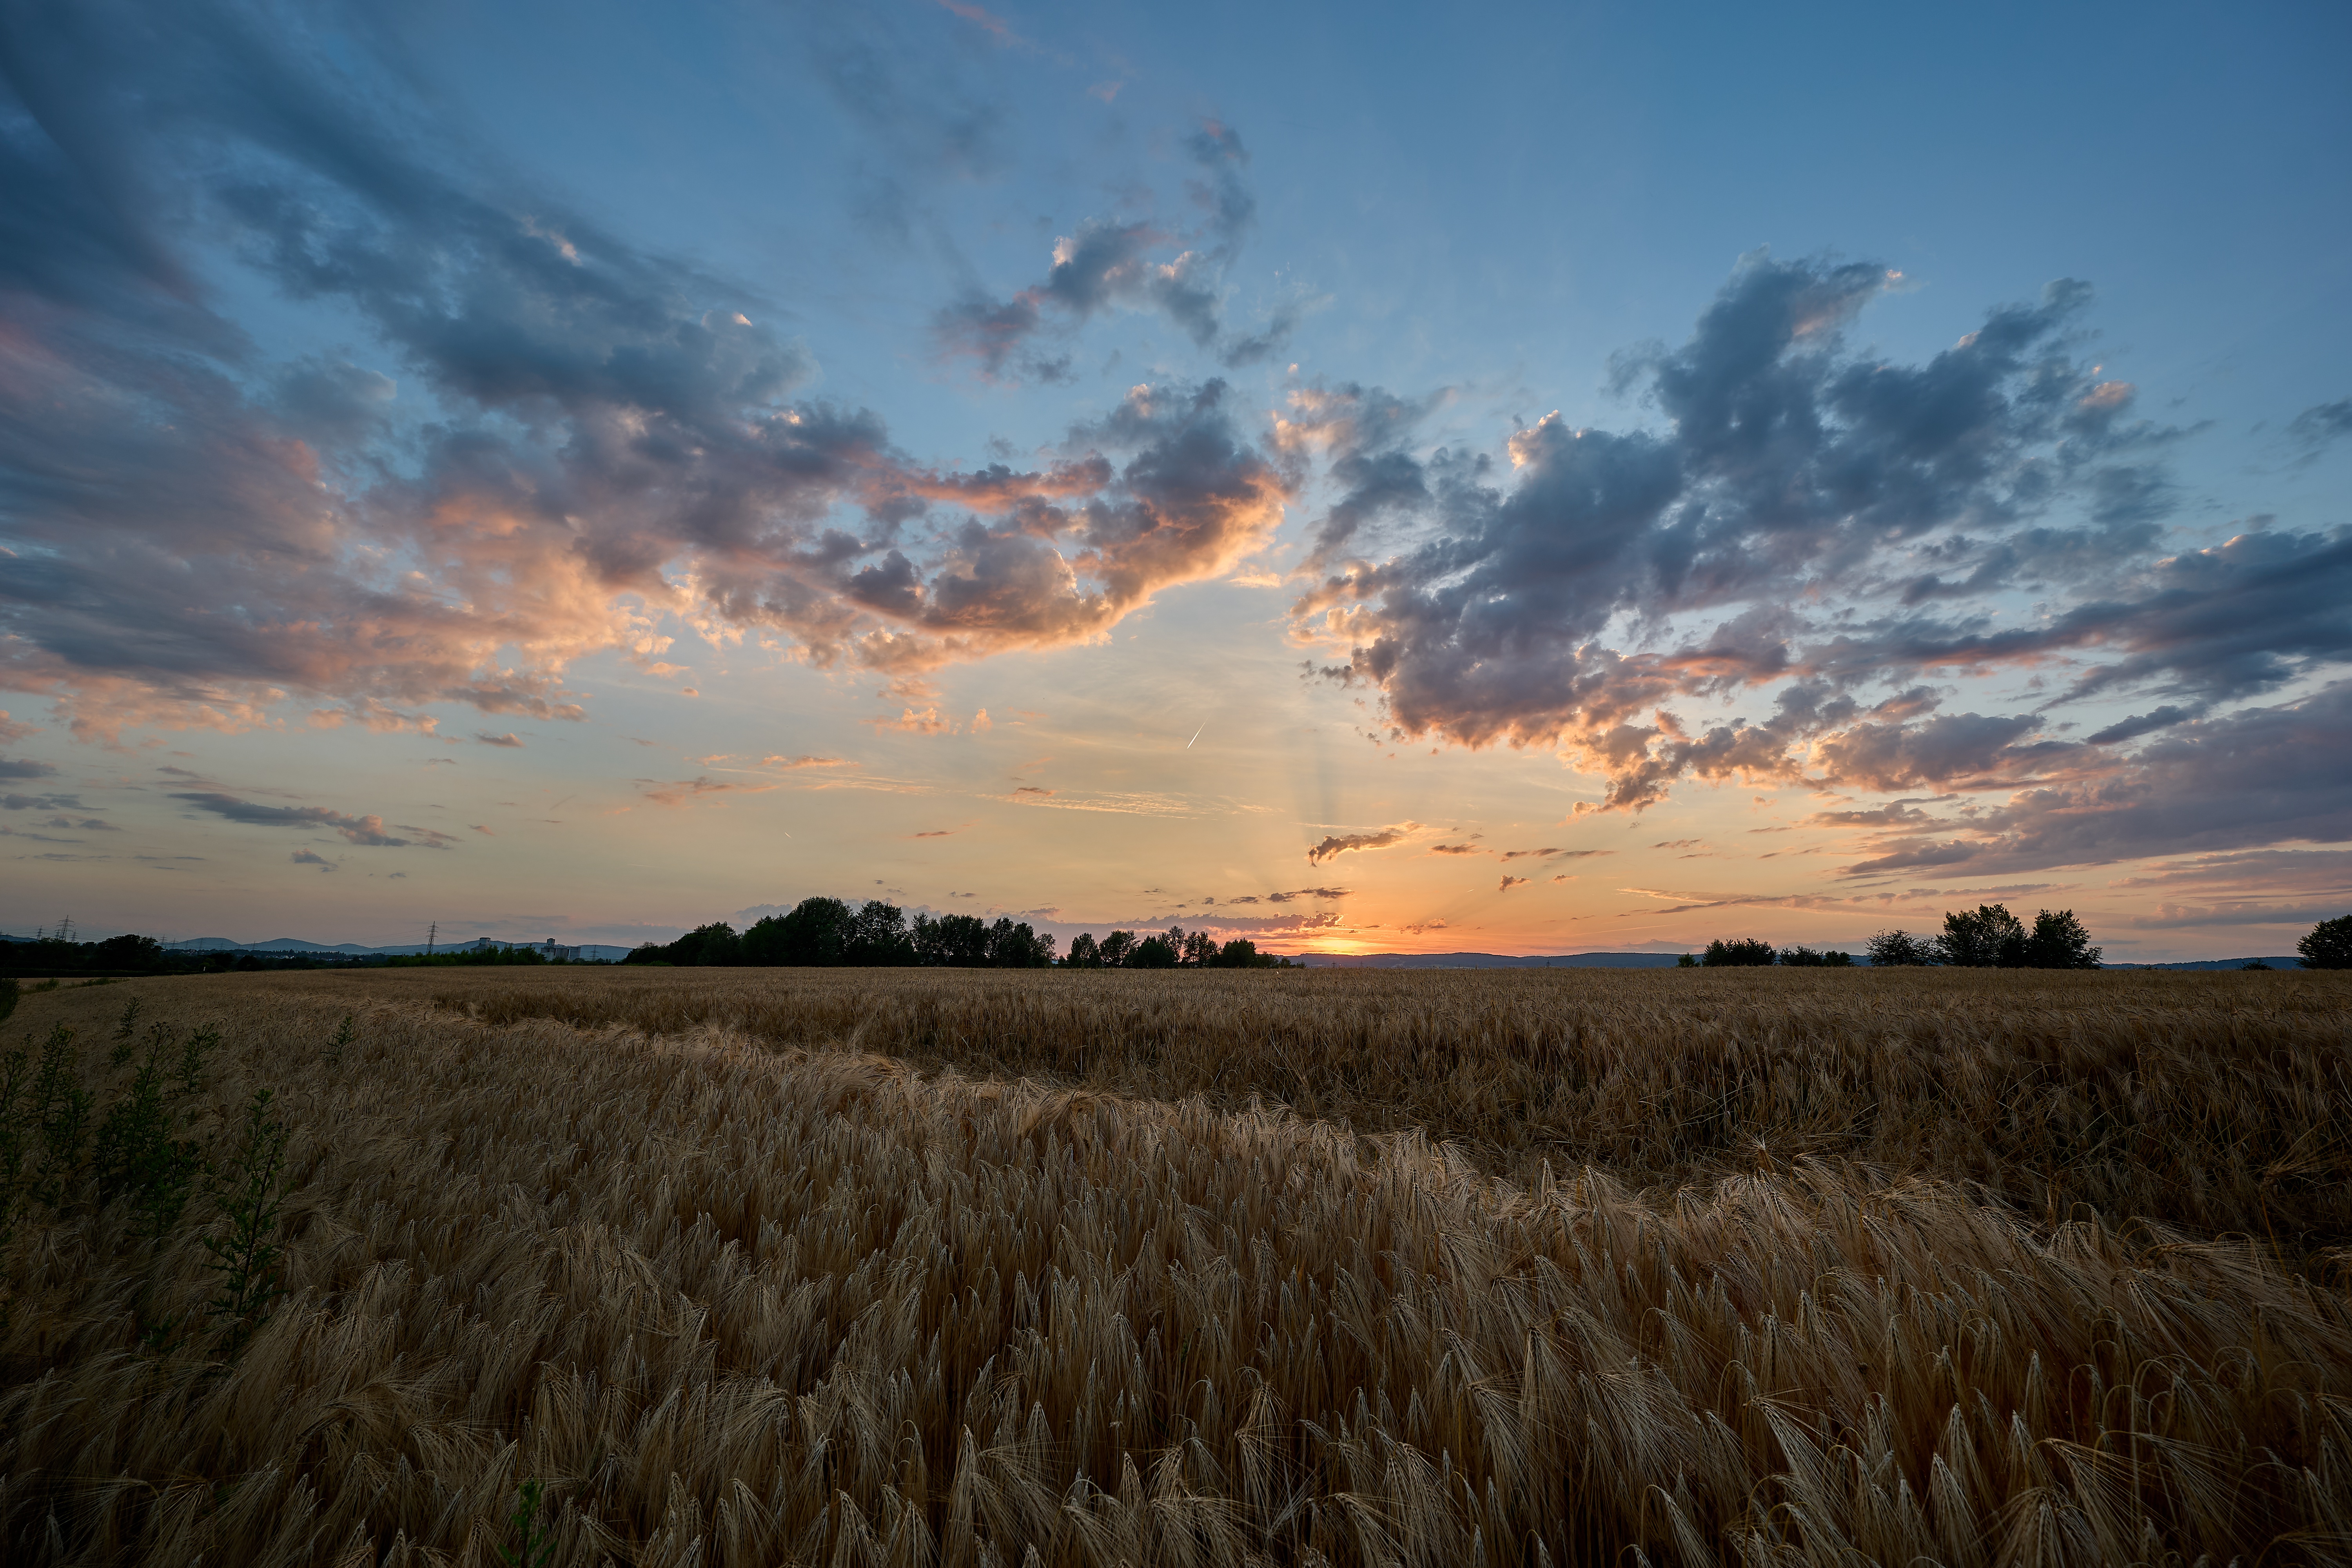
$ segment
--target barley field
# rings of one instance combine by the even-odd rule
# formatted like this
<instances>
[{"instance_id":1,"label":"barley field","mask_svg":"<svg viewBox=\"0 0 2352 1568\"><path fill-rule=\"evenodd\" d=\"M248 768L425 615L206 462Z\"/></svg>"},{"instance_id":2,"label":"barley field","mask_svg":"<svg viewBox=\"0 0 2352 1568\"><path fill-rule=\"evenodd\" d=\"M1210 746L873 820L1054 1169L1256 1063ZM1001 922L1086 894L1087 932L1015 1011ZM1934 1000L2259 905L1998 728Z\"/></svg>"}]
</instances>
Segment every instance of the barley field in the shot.
<instances>
[{"instance_id":1,"label":"barley field","mask_svg":"<svg viewBox=\"0 0 2352 1568\"><path fill-rule=\"evenodd\" d=\"M141 1069L110 1037L211 1028L220 1041L176 1114L219 1165L259 1087L287 1128L278 1296L245 1320L212 1312L236 1191L198 1179L178 1220L156 1234L96 1182L16 1205L0 1316L0 1553L10 1564L882 1564L2285 1563L2352 1563L2352 984L2334 974L1519 971L1454 973L414 970L157 979L27 995L0 1037L36 1054L67 1025L95 1103Z\"/></svg>"}]
</instances>

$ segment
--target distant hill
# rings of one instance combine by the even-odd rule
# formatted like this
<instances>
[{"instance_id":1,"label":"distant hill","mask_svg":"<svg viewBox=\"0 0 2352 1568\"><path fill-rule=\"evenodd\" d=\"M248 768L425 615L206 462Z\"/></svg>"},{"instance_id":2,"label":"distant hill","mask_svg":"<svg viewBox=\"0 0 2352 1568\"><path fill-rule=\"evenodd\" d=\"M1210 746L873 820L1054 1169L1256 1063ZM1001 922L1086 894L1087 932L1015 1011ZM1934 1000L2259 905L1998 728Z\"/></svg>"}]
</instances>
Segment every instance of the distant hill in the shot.
<instances>
[{"instance_id":1,"label":"distant hill","mask_svg":"<svg viewBox=\"0 0 2352 1568\"><path fill-rule=\"evenodd\" d=\"M1477 952L1339 954L1312 952L1292 955L1293 963L1317 967L1396 969L1409 968L1466 969L1547 967L1648 968L1675 966L1679 956L1675 953L1597 952L1554 955L1517 956Z\"/></svg>"},{"instance_id":2,"label":"distant hill","mask_svg":"<svg viewBox=\"0 0 2352 1568\"><path fill-rule=\"evenodd\" d=\"M166 950L183 952L249 952L258 953L311 952L348 956L402 955L424 953L429 950L425 942L372 947L351 943L327 944L286 937L256 942L239 942L226 938L205 937L163 943ZM632 950L623 945L578 943L580 958L618 962ZM450 952L469 944L455 942L438 942L435 951ZM540 944L521 942L514 945L535 946Z\"/></svg>"},{"instance_id":3,"label":"distant hill","mask_svg":"<svg viewBox=\"0 0 2352 1568\"><path fill-rule=\"evenodd\" d=\"M2279 970L2293 970L2299 967L2299 959L2295 955L2255 957L2140 963L2115 963L2103 964L2103 968L2112 970L2156 970L2186 972L2231 971L2242 969L2248 964L2259 962Z\"/></svg>"},{"instance_id":4,"label":"distant hill","mask_svg":"<svg viewBox=\"0 0 2352 1568\"><path fill-rule=\"evenodd\" d=\"M1652 968L1675 966L1677 953L1595 952L1554 955L1519 956L1475 952L1339 954L1308 952L1292 955L1292 962L1314 967L1393 969L1472 969L1541 967ZM2237 958L2140 963L2118 963L2102 965L2106 970L2148 970L2187 972L2236 971L2258 960ZM2274 969L2292 970L2299 967L2296 957L2268 956L2260 960ZM1868 966L1868 958L1857 952L1853 959L1855 966Z\"/></svg>"}]
</instances>

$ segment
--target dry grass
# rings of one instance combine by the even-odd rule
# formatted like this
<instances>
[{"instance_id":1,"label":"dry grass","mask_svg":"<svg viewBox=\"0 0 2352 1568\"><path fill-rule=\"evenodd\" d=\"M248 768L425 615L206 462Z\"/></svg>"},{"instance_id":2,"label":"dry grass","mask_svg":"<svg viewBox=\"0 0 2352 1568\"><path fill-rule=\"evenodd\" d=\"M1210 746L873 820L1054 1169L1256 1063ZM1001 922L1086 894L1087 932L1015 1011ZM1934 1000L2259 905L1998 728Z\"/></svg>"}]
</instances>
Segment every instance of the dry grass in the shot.
<instances>
[{"instance_id":1,"label":"dry grass","mask_svg":"<svg viewBox=\"0 0 2352 1568\"><path fill-rule=\"evenodd\" d=\"M1850 972L1099 973L776 971L684 971L513 978L479 971L431 986L435 1000L496 1024L539 1017L675 1037L712 1026L779 1046L874 1051L919 1064L1162 1100L1195 1097L1234 1110L1257 1100L1370 1131L1422 1129L1493 1173L1528 1184L1547 1159L1558 1170L1596 1163L1635 1187L1672 1186L1811 1156L1968 1184L2049 1225L2086 1205L2112 1225L2143 1217L2206 1236L2243 1231L2294 1253L2352 1244L2352 989L2335 976L1943 971Z\"/></svg>"},{"instance_id":2,"label":"dry grass","mask_svg":"<svg viewBox=\"0 0 2352 1568\"><path fill-rule=\"evenodd\" d=\"M6 1261L19 1292L0 1341L0 1550L13 1563L494 1563L521 1481L546 1480L561 1563L2024 1563L2352 1562L2352 1308L2326 1250L2343 1242L2348 988L2332 976L1621 975L365 974L167 980L28 998L9 1035L68 1019L97 1039L134 991L154 1018L221 1023L230 1049L209 1095L220 1113L270 1082L298 1127L289 1299L232 1364L196 1337L146 1350L141 1328L204 1294L198 1236L134 1246L109 1212L21 1229ZM320 1048L353 1006L359 1040L332 1069Z\"/></svg>"}]
</instances>

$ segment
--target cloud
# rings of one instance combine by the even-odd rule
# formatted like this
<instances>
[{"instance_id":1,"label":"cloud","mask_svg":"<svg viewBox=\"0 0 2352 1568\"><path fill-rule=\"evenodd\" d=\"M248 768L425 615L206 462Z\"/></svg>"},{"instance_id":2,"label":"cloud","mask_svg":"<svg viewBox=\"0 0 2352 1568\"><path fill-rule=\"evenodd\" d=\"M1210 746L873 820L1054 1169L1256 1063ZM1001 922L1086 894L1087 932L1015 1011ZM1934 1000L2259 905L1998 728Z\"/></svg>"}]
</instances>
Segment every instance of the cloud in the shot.
<instances>
[{"instance_id":1,"label":"cloud","mask_svg":"<svg viewBox=\"0 0 2352 1568\"><path fill-rule=\"evenodd\" d=\"M1433 855L1454 856L1463 856L1490 853L1478 845L1465 843L1458 845L1439 844L1432 847L1428 853Z\"/></svg>"},{"instance_id":2,"label":"cloud","mask_svg":"<svg viewBox=\"0 0 2352 1568\"><path fill-rule=\"evenodd\" d=\"M1920 866L1968 864L1973 873L1989 875L2179 854L2231 851L2292 840L2323 844L2352 841L2352 797L2342 783L2352 772L2352 683L2343 682L2299 702L2181 722L2132 756L2114 760L2082 776L2016 791L2005 803L1957 822L1923 824L1881 844L1882 852L1842 868L1855 877Z\"/></svg>"},{"instance_id":3,"label":"cloud","mask_svg":"<svg viewBox=\"0 0 2352 1568\"><path fill-rule=\"evenodd\" d=\"M764 793L781 786L771 784L752 784L714 780L704 774L693 779L671 782L637 780L642 797L651 803L667 807L678 807L709 803L724 804L724 796Z\"/></svg>"},{"instance_id":4,"label":"cloud","mask_svg":"<svg viewBox=\"0 0 2352 1568\"><path fill-rule=\"evenodd\" d=\"M1057 382L1069 379L1066 356L1051 357L1034 345L1040 338L1066 336L1100 312L1116 308L1155 312L1231 368L1257 363L1277 349L1296 321L1286 311L1257 333L1229 334L1223 316L1226 279L1255 216L1255 200L1242 176L1249 158L1237 132L1219 121L1206 120L1182 144L1198 177L1187 184L1196 221L1172 229L1148 219L1090 218L1055 242L1045 278L1003 300L976 289L935 316L932 328L943 354L970 361L988 379Z\"/></svg>"},{"instance_id":5,"label":"cloud","mask_svg":"<svg viewBox=\"0 0 2352 1568\"><path fill-rule=\"evenodd\" d=\"M14 760L0 758L0 779L30 779L54 776L58 770L52 764L32 760Z\"/></svg>"},{"instance_id":6,"label":"cloud","mask_svg":"<svg viewBox=\"0 0 2352 1568\"><path fill-rule=\"evenodd\" d=\"M898 719L870 718L861 721L878 729L918 734L952 734L958 732L959 727L953 721L943 719L935 705L919 713L911 708L907 708Z\"/></svg>"},{"instance_id":7,"label":"cloud","mask_svg":"<svg viewBox=\"0 0 2352 1568\"><path fill-rule=\"evenodd\" d=\"M1309 864L1318 864L1343 853L1372 850L1391 847L1403 841L1419 829L1418 823L1407 823L1365 833L1328 836L1306 852Z\"/></svg>"},{"instance_id":8,"label":"cloud","mask_svg":"<svg viewBox=\"0 0 2352 1568\"><path fill-rule=\"evenodd\" d=\"M0 808L10 810L81 810L79 796L74 795L32 795L12 793L0 797Z\"/></svg>"},{"instance_id":9,"label":"cloud","mask_svg":"<svg viewBox=\"0 0 2352 1568\"><path fill-rule=\"evenodd\" d=\"M900 677L962 659L1096 639L1168 585L1220 576L1270 539L1293 481L1243 434L1223 384L1142 386L1072 430L1066 456L1036 472L949 470L898 451L880 414L803 396L815 366L752 289L630 240L468 155L359 37L267 26L238 9L194 3L148 25L100 4L22 37L1 69L24 107L0 250L13 331L0 344L0 497L18 554L0 589L0 685L51 696L76 734L108 738L139 723L253 728L297 700L330 723L431 730L441 704L547 721L583 717L564 672L596 652L666 669L667 617L780 637L818 667L861 666ZM950 87L914 91L876 19L812 21L817 72L904 165L986 171L992 112ZM367 342L343 357L276 364L207 301L274 291L356 329ZM1213 126L1193 139L1202 236L1236 240L1250 217L1237 139ZM233 288L196 289L196 254L243 270ZM1177 273L1201 288L1215 243ZM1170 309L1211 309L1171 283Z\"/></svg>"},{"instance_id":10,"label":"cloud","mask_svg":"<svg viewBox=\"0 0 2352 1568\"><path fill-rule=\"evenodd\" d=\"M2352 434L2352 398L2345 398L2308 407L2296 416L2287 426L2289 437L2313 454Z\"/></svg>"},{"instance_id":11,"label":"cloud","mask_svg":"<svg viewBox=\"0 0 2352 1568\"><path fill-rule=\"evenodd\" d=\"M809 754L796 755L771 754L761 758L760 766L786 770L809 768L856 767L857 763L844 759Z\"/></svg>"},{"instance_id":12,"label":"cloud","mask_svg":"<svg viewBox=\"0 0 2352 1568\"><path fill-rule=\"evenodd\" d=\"M1053 789L1031 785L1020 785L1013 792L1015 796L1052 797L1055 793Z\"/></svg>"},{"instance_id":13,"label":"cloud","mask_svg":"<svg viewBox=\"0 0 2352 1568\"><path fill-rule=\"evenodd\" d=\"M1565 855L1569 851L1559 847L1543 847L1545 848L1514 850L1502 853L1500 858L1504 862L1525 858L1551 858Z\"/></svg>"},{"instance_id":14,"label":"cloud","mask_svg":"<svg viewBox=\"0 0 2352 1568\"><path fill-rule=\"evenodd\" d=\"M1264 902L1280 904L1302 899L1336 900L1352 896L1352 890L1345 888L1312 888L1269 893L1264 896ZM1244 898L1229 900L1237 903L1260 901L1254 899Z\"/></svg>"},{"instance_id":15,"label":"cloud","mask_svg":"<svg viewBox=\"0 0 2352 1568\"><path fill-rule=\"evenodd\" d=\"M7 743L25 739L38 732L38 726L12 721L6 710L0 709L0 743Z\"/></svg>"},{"instance_id":16,"label":"cloud","mask_svg":"<svg viewBox=\"0 0 2352 1568\"><path fill-rule=\"evenodd\" d=\"M1530 879L1524 877L1516 877L1506 874L1501 879L1497 892L1507 892L1515 886L1527 885Z\"/></svg>"},{"instance_id":17,"label":"cloud","mask_svg":"<svg viewBox=\"0 0 2352 1568\"><path fill-rule=\"evenodd\" d=\"M338 869L336 864L310 850L299 850L292 853L289 858L291 863L315 866L324 872L331 872Z\"/></svg>"},{"instance_id":18,"label":"cloud","mask_svg":"<svg viewBox=\"0 0 2352 1568\"><path fill-rule=\"evenodd\" d=\"M478 743L499 747L521 749L525 743L511 732L494 734L485 731L477 731L473 738Z\"/></svg>"},{"instance_id":19,"label":"cloud","mask_svg":"<svg viewBox=\"0 0 2352 1568\"><path fill-rule=\"evenodd\" d=\"M1310 550L1297 570L1307 574L1325 570L1370 527L1386 519L1414 517L1433 500L1423 465L1412 456L1407 446L1437 400L1404 401L1382 389L1349 383L1335 389L1317 385L1289 393L1290 416L1276 419L1276 440L1286 451L1300 452L1321 447L1328 455L1328 479L1343 491L1317 523Z\"/></svg>"},{"instance_id":20,"label":"cloud","mask_svg":"<svg viewBox=\"0 0 2352 1568\"><path fill-rule=\"evenodd\" d=\"M1969 714L1936 716L1914 725L1864 723L1821 740L1814 748L1813 761L1830 779L1845 787L1888 792L1920 786L1967 786L1967 781L2018 774L2051 758L2071 755L2075 747L2048 743L2021 747L2014 743L2040 727L2041 720L2032 716L1993 717Z\"/></svg>"},{"instance_id":21,"label":"cloud","mask_svg":"<svg viewBox=\"0 0 2352 1568\"><path fill-rule=\"evenodd\" d=\"M2221 543L2158 554L2159 526L2178 503L2163 455L2182 433L2138 416L2136 390L2079 360L2087 287L2063 280L2032 303L2003 306L1927 363L1898 363L1848 345L1853 325L1891 277L1879 268L1757 256L1746 258L1679 349L1643 349L1616 362L1617 384L1655 407L1661 426L1614 433L1548 416L1508 438L1506 467L1475 449L1416 449L1410 405L1354 386L1301 403L1295 445L1328 444L1332 480L1360 504L1331 512L1309 559L1330 567L1293 605L1295 635L1341 654L1321 675L1375 693L1395 737L1549 748L1608 781L1599 809L1640 809L1664 797L1677 779L1864 788L1997 787L2082 768L2078 743L2035 738L2039 717L1981 712L1932 719L1927 674L2021 671L2071 661L2076 672L2056 703L2148 685L2184 696L2178 711L2272 691L2352 658L2352 529L2301 532L2252 524ZM1769 717L1693 727L1675 704L1776 686ZM1412 531L1393 555L1343 557L1373 515ZM1870 682L1903 689L1872 710L1853 694ZM2011 596L2031 590L2040 607L2021 617Z\"/></svg>"},{"instance_id":22,"label":"cloud","mask_svg":"<svg viewBox=\"0 0 2352 1568\"><path fill-rule=\"evenodd\" d=\"M402 826L400 831L414 836L406 838L388 834L383 817L377 815L352 816L316 806L280 806L252 804L227 794L215 792L174 793L172 798L188 802L196 808L233 822L251 826L331 830L355 846L389 847L421 847L444 849L453 841L445 835L430 829Z\"/></svg>"}]
</instances>

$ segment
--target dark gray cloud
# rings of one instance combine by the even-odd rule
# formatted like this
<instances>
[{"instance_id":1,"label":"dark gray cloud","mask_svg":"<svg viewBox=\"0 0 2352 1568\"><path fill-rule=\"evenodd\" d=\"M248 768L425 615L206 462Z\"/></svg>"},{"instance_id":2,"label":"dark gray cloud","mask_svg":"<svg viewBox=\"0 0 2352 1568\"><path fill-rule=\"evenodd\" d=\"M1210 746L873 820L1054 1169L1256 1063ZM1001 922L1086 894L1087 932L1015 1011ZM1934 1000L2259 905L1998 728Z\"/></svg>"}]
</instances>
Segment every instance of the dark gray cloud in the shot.
<instances>
[{"instance_id":1,"label":"dark gray cloud","mask_svg":"<svg viewBox=\"0 0 2352 1568\"><path fill-rule=\"evenodd\" d=\"M2352 838L2352 683L2346 682L2298 702L2180 722L2135 754L2080 776L2018 791L2000 805L1959 819L1919 823L1843 870L1857 877L1920 867L1966 865L1970 874L1993 874L2171 855L2235 851L2285 842L2339 843Z\"/></svg>"},{"instance_id":2,"label":"dark gray cloud","mask_svg":"<svg viewBox=\"0 0 2352 1568\"><path fill-rule=\"evenodd\" d=\"M2082 770L2078 743L2038 736L2042 718L1978 713L1927 718L1937 700L1921 678L2067 662L2076 672L2057 701L2147 689L2182 700L2157 711L2189 714L2276 689L2352 658L2352 529L2295 533L2255 523L2219 545L2158 554L2160 528L2179 500L2163 454L2183 433L2137 416L2133 388L2084 363L2086 286L2062 280L2034 303L2003 306L1926 364L1898 364L1852 345L1852 324L1891 276L1875 267L1758 256L1745 259L1680 349L1649 348L1617 361L1616 380L1659 416L1655 429L1575 429L1553 415L1509 438L1507 472L1483 452L1412 450L1409 421L1372 439L1333 438L1330 479L1340 492L1301 570L1326 574L1293 607L1297 631L1349 650L1322 674L1376 692L1398 736L1552 747L1609 780L1602 808L1642 808L1685 777L1885 790L2010 786ZM1692 727L1674 704L1780 684L1771 717ZM1411 518L1416 538L1388 559L1342 559L1369 516ZM1351 387L1334 400L1336 425L1382 401ZM2100 745L2150 732L2153 724L2102 730ZM1872 684L1905 689L1874 707L1856 694Z\"/></svg>"},{"instance_id":3,"label":"dark gray cloud","mask_svg":"<svg viewBox=\"0 0 2352 1568\"><path fill-rule=\"evenodd\" d=\"M30 779L52 776L58 771L51 764L33 760L15 760L0 758L0 779Z\"/></svg>"},{"instance_id":4,"label":"dark gray cloud","mask_svg":"<svg viewBox=\"0 0 2352 1568\"><path fill-rule=\"evenodd\" d=\"M1067 359L1035 346L1040 337L1063 335L1113 306L1159 312L1200 348L1213 353L1230 368L1254 363L1276 351L1292 328L1292 317L1283 313L1256 332L1228 333L1223 309L1227 278L1255 220L1255 201L1242 174L1249 160L1237 132L1212 120L1186 138L1183 146L1197 174L1185 184L1194 213L1191 223L1169 226L1149 219L1089 218L1057 241L1045 278L1002 301L976 288L936 316L933 327L943 352L969 359L990 378L1053 382L1067 379Z\"/></svg>"},{"instance_id":5,"label":"dark gray cloud","mask_svg":"<svg viewBox=\"0 0 2352 1568\"><path fill-rule=\"evenodd\" d=\"M1039 472L946 473L908 458L874 412L795 398L813 366L756 291L614 235L560 201L484 173L353 39L296 28L232 2L147 10L101 0L84 8L0 17L0 167L24 204L0 203L20 240L0 262L13 331L0 350L0 530L16 553L0 582L0 683L56 696L79 734L147 721L254 724L289 699L321 703L313 721L432 731L441 703L551 721L581 717L562 681L573 659L604 649L658 665L657 616L694 609L798 639L818 662L858 661L898 673L984 652L1092 637L1167 584L1221 571L1266 540L1289 481L1239 430L1222 386L1146 388L1083 429L1069 458ZM202 238L289 298L358 317L373 346L275 364L211 310L184 258ZM942 164L984 171L987 114L933 105L902 116L871 91L885 75L870 33L845 22L819 69ZM1206 266L1249 222L1237 140L1210 130L1193 146ZM1188 321L1214 301L1164 301Z\"/></svg>"},{"instance_id":6,"label":"dark gray cloud","mask_svg":"<svg viewBox=\"0 0 2352 1568\"><path fill-rule=\"evenodd\" d=\"M188 802L196 808L229 821L250 826L329 830L357 846L391 847L417 847L446 848L451 840L446 835L428 829L403 826L400 831L414 836L405 838L389 833L383 818L378 815L352 816L317 806L280 806L254 804L226 794L209 792L175 793L172 798Z\"/></svg>"},{"instance_id":7,"label":"dark gray cloud","mask_svg":"<svg viewBox=\"0 0 2352 1568\"><path fill-rule=\"evenodd\" d=\"M2087 738L2087 744L2099 745L2116 744L2200 717L2201 710L2166 704L2143 714L2136 714L2105 727Z\"/></svg>"}]
</instances>

